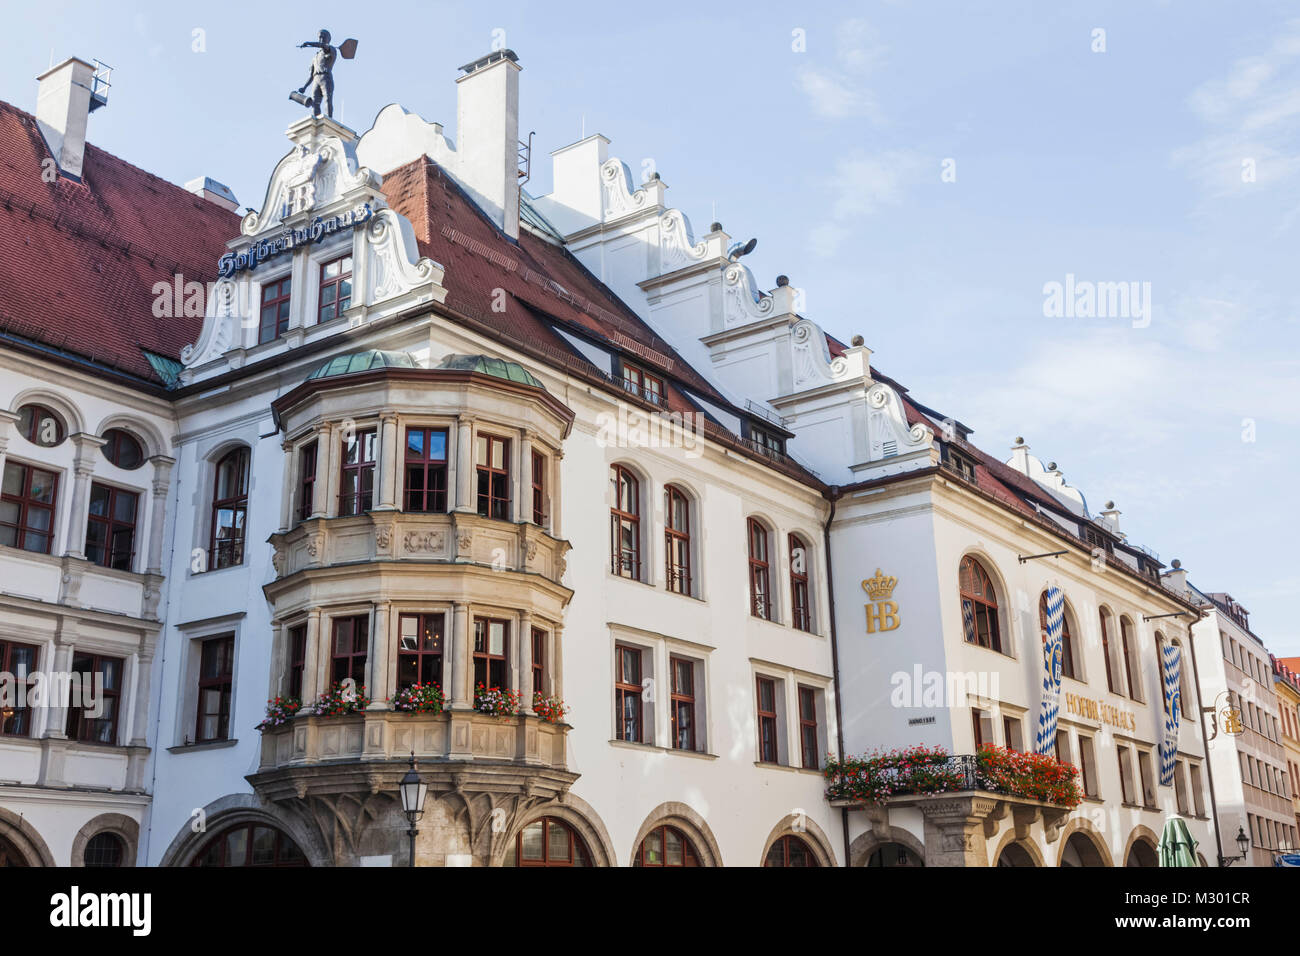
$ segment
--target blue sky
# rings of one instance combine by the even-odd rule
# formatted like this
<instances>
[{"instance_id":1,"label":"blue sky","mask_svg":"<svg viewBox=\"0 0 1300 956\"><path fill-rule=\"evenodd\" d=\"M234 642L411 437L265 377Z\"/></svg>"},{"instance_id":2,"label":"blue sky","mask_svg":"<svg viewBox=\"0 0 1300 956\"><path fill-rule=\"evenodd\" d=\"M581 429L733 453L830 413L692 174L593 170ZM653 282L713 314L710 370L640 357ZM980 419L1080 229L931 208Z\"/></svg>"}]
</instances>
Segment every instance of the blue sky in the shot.
<instances>
[{"instance_id":1,"label":"blue sky","mask_svg":"<svg viewBox=\"0 0 1300 956\"><path fill-rule=\"evenodd\" d=\"M499 29L521 60L521 130L537 130L532 193L549 192L549 151L598 130L634 171L650 159L700 234L715 215L733 235L760 239L748 263L766 288L783 272L806 293L806 314L843 339L861 332L879 369L907 385L919 400L967 423L981 447L1002 455L1018 434L1084 492L1094 510L1113 498L1129 537L1183 563L1199 588L1230 593L1251 611L1253 628L1277 654L1299 654L1296 477L1300 472L1300 297L1293 283L1300 215L1300 8L1283 2L873 2L850 4L582 4L310 3L26 4L7 10L8 51L0 69L0 97L31 111L39 72L70 54L115 66L109 106L91 117L90 141L176 183L204 173L230 185L244 205L260 204L267 174L286 148L280 133L302 113L285 96L305 78L309 55L293 47L322 28L361 40L357 58L336 67L338 118L363 131L383 105L396 101L454 132L456 67L488 51ZM1146 328L1126 318L1045 318L1044 284L1078 280L1150 282L1152 313Z\"/></svg>"}]
</instances>

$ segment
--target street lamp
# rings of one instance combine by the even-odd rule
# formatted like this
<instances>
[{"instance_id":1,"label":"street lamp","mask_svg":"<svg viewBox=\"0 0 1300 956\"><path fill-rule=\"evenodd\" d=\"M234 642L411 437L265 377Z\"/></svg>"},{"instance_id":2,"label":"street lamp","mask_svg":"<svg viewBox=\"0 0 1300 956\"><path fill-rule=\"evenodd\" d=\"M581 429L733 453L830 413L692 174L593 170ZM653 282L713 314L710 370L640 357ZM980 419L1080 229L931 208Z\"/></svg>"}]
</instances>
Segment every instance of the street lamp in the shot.
<instances>
[{"instance_id":1,"label":"street lamp","mask_svg":"<svg viewBox=\"0 0 1300 956\"><path fill-rule=\"evenodd\" d=\"M1239 831L1235 839L1240 852L1238 855L1229 857L1219 856L1219 865L1222 867L1228 867L1238 860L1245 860L1251 847L1251 839L1245 832L1243 827L1239 826Z\"/></svg>"},{"instance_id":2,"label":"street lamp","mask_svg":"<svg viewBox=\"0 0 1300 956\"><path fill-rule=\"evenodd\" d=\"M428 788L427 784L423 783L417 769L413 750L409 762L409 769L399 783L399 788L403 812L409 824L408 834L410 851L409 866L415 867L415 837L417 832L415 824L421 818Z\"/></svg>"}]
</instances>

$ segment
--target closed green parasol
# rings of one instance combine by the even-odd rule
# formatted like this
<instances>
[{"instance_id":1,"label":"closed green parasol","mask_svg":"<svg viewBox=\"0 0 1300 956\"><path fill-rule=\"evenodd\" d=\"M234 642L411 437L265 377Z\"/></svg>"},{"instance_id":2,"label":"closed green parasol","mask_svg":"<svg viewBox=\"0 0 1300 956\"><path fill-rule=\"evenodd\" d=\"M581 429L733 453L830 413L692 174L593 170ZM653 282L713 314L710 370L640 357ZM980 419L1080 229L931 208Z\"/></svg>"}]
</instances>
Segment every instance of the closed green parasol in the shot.
<instances>
[{"instance_id":1,"label":"closed green parasol","mask_svg":"<svg viewBox=\"0 0 1300 956\"><path fill-rule=\"evenodd\" d=\"M1166 820L1158 846L1159 862L1161 867L1198 867L1200 864L1196 854L1197 841L1192 837L1185 820L1178 816L1172 816Z\"/></svg>"}]
</instances>

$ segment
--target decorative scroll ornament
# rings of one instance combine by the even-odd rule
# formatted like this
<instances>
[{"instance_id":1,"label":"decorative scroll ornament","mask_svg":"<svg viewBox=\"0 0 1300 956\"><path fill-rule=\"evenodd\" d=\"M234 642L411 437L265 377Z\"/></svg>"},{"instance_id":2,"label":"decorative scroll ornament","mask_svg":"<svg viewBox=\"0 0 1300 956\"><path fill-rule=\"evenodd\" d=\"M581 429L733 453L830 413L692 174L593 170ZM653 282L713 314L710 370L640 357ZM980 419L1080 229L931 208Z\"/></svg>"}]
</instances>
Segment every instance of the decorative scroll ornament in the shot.
<instances>
[{"instance_id":1,"label":"decorative scroll ornament","mask_svg":"<svg viewBox=\"0 0 1300 956\"><path fill-rule=\"evenodd\" d=\"M796 391L817 387L844 378L848 371L848 362L841 356L832 359L824 332L811 320L803 319L795 325L791 334L793 386Z\"/></svg>"},{"instance_id":2,"label":"decorative scroll ornament","mask_svg":"<svg viewBox=\"0 0 1300 956\"><path fill-rule=\"evenodd\" d=\"M236 329L240 320L238 304L241 290L245 286L230 279L222 279L215 284L208 299L205 321L200 337L196 343L183 347L180 354L181 363L187 367L199 365L221 358L238 340Z\"/></svg>"},{"instance_id":3,"label":"decorative scroll ornament","mask_svg":"<svg viewBox=\"0 0 1300 956\"><path fill-rule=\"evenodd\" d=\"M601 179L604 195L604 218L609 219L646 208L650 193L644 188L632 190L630 169L618 158L610 158L601 167Z\"/></svg>"},{"instance_id":4,"label":"decorative scroll ornament","mask_svg":"<svg viewBox=\"0 0 1300 956\"><path fill-rule=\"evenodd\" d=\"M666 274L688 266L703 260L707 254L708 244L704 241L695 244L688 220L679 210L671 209L660 218L661 274Z\"/></svg>"},{"instance_id":5,"label":"decorative scroll ornament","mask_svg":"<svg viewBox=\"0 0 1300 956\"><path fill-rule=\"evenodd\" d=\"M912 452L928 450L932 447L934 433L932 429L920 422L908 427L901 400L895 390L887 385L877 382L871 386L866 394L869 460L873 461L902 456Z\"/></svg>"},{"instance_id":6,"label":"decorative scroll ornament","mask_svg":"<svg viewBox=\"0 0 1300 956\"><path fill-rule=\"evenodd\" d=\"M1161 649L1162 676L1165 711L1163 733L1159 749L1159 774L1161 786L1173 786L1181 712L1180 678L1181 654L1179 646L1170 642L1165 642Z\"/></svg>"},{"instance_id":7,"label":"decorative scroll ornament","mask_svg":"<svg viewBox=\"0 0 1300 956\"><path fill-rule=\"evenodd\" d=\"M432 282L436 286L441 286L444 271L442 266L427 257L416 258L418 247L408 222L389 209L384 209L374 216L366 232L366 239L371 251L370 266L370 289L366 302L375 303Z\"/></svg>"},{"instance_id":8,"label":"decorative scroll ornament","mask_svg":"<svg viewBox=\"0 0 1300 956\"><path fill-rule=\"evenodd\" d=\"M1044 755L1055 753L1062 673L1064 610L1063 594L1059 588L1051 586L1046 591L1046 631L1043 647L1042 690L1035 743L1035 752Z\"/></svg>"},{"instance_id":9,"label":"decorative scroll ornament","mask_svg":"<svg viewBox=\"0 0 1300 956\"><path fill-rule=\"evenodd\" d=\"M725 269L723 280L724 295L723 306L724 326L729 327L740 326L771 316L774 308L772 296L759 296L754 290L754 279L748 268L738 263L733 263Z\"/></svg>"}]
</instances>

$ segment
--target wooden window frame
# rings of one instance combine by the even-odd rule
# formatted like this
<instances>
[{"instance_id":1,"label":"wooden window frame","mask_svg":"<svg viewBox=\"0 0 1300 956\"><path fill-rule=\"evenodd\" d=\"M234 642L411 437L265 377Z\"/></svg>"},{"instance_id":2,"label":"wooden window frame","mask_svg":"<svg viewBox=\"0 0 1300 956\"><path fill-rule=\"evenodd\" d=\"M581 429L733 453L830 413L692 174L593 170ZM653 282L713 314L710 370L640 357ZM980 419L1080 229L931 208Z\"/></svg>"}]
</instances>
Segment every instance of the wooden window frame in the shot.
<instances>
[{"instance_id":1,"label":"wooden window frame","mask_svg":"<svg viewBox=\"0 0 1300 956\"><path fill-rule=\"evenodd\" d=\"M400 612L397 617L395 684L400 691L417 683L427 685L431 683L441 687L444 683L443 677L446 664L447 632L447 613L442 611ZM416 625L417 647L413 650L403 647L403 621L413 619ZM404 661L415 661L415 681L404 681L402 675L402 665ZM430 633L431 629L438 635L437 650L425 649L423 645L423 634ZM431 662L430 667L434 676L425 680L426 662Z\"/></svg>"},{"instance_id":2,"label":"wooden window frame","mask_svg":"<svg viewBox=\"0 0 1300 956\"><path fill-rule=\"evenodd\" d=\"M1135 803L1130 787L1133 782L1131 762L1127 764L1129 772L1127 779L1125 774L1126 764L1126 759L1129 755L1130 748L1119 744L1116 748L1118 770L1121 786L1122 803L1128 805L1134 805Z\"/></svg>"},{"instance_id":3,"label":"wooden window frame","mask_svg":"<svg viewBox=\"0 0 1300 956\"><path fill-rule=\"evenodd\" d=\"M0 716L0 736L30 737L33 731L32 706L25 692L29 690L32 682L30 675L35 673L40 669L41 647L37 645L0 638L0 671L12 676L14 693L23 692L22 700L29 701L20 707L15 702L8 717ZM15 661L15 651L19 649L32 652L32 666L25 672L27 676L19 678Z\"/></svg>"},{"instance_id":4,"label":"wooden window frame","mask_svg":"<svg viewBox=\"0 0 1300 956\"><path fill-rule=\"evenodd\" d=\"M259 324L258 331L258 345L273 341L287 332L292 316L292 272L264 284L260 290ZM283 317L279 316L281 304L287 306ZM267 292L274 289L276 294L270 299L266 298ZM268 322L268 310L271 310L270 322Z\"/></svg>"},{"instance_id":5,"label":"wooden window frame","mask_svg":"<svg viewBox=\"0 0 1300 956\"><path fill-rule=\"evenodd\" d=\"M366 672L370 651L370 618L368 614L353 614L334 617L330 619L330 655L329 684L331 688L349 677L355 682L358 692L366 684ZM351 649L345 653L338 652L338 640L341 628L345 624L350 625ZM363 642L361 651L357 650L358 634ZM356 672L359 667L359 677Z\"/></svg>"},{"instance_id":6,"label":"wooden window frame","mask_svg":"<svg viewBox=\"0 0 1300 956\"><path fill-rule=\"evenodd\" d=\"M641 545L640 480L636 474L623 465L615 464L611 466L611 479L614 490L614 502L610 509L611 549L611 572L618 576L640 581L642 577L642 549ZM623 510L625 483L630 494L630 503L635 506L635 511ZM632 544L630 550L623 547L623 532L625 528L631 531Z\"/></svg>"},{"instance_id":7,"label":"wooden window frame","mask_svg":"<svg viewBox=\"0 0 1300 956\"><path fill-rule=\"evenodd\" d=\"M511 622L505 618L482 617L474 617L474 642L472 655L473 677L475 688L481 683L486 689L508 689L511 639ZM503 624L502 650L500 654L492 654L490 648L491 624ZM501 676L500 684L492 682L492 664L499 661ZM479 661L483 664L483 680L479 680ZM480 643L484 650L479 650Z\"/></svg>"},{"instance_id":8,"label":"wooden window frame","mask_svg":"<svg viewBox=\"0 0 1300 956\"><path fill-rule=\"evenodd\" d=\"M214 472L210 525L208 569L215 570L244 564L248 508L248 495L251 465L251 455L248 446L240 446L229 451L217 460ZM236 493L223 498L219 497L223 464L232 459L238 464ZM236 532L225 538L218 537L219 515L225 509L240 517L230 528Z\"/></svg>"},{"instance_id":9,"label":"wooden window frame","mask_svg":"<svg viewBox=\"0 0 1300 956\"><path fill-rule=\"evenodd\" d=\"M997 589L992 577L980 561L971 555L965 555L959 565L959 591L963 621L967 602L971 605L972 631L964 635L965 642L1001 653L1005 653L1002 642L1000 619L1000 606ZM988 644L981 637L981 621L985 626ZM977 586L968 588L968 582ZM970 569L968 578L966 568Z\"/></svg>"},{"instance_id":10,"label":"wooden window frame","mask_svg":"<svg viewBox=\"0 0 1300 956\"><path fill-rule=\"evenodd\" d=\"M638 845L633 857L633 867L697 867L701 866L699 855L688 835L678 827L668 824L662 824L651 829ZM668 831L672 831L673 835L682 843L682 862L678 864L668 864L667 857ZM653 835L658 835L662 859L658 862L646 861L646 843Z\"/></svg>"},{"instance_id":11,"label":"wooden window frame","mask_svg":"<svg viewBox=\"0 0 1300 956\"><path fill-rule=\"evenodd\" d=\"M1125 678L1127 686L1127 696L1134 701L1143 702L1140 680L1140 670L1138 674L1139 682L1134 682L1134 666L1138 663L1136 653L1131 645L1134 626L1131 620L1126 616L1121 616L1119 621L1121 637L1121 644L1123 653Z\"/></svg>"},{"instance_id":12,"label":"wooden window frame","mask_svg":"<svg viewBox=\"0 0 1300 956\"><path fill-rule=\"evenodd\" d=\"M195 743L207 743L229 739L234 670L234 634L227 634L203 639L198 649L199 663L196 704ZM204 708L205 692L211 690L219 691L216 736L204 736L204 718L211 715ZM204 665L209 648L219 648L226 647L225 664L230 668L214 676L204 677Z\"/></svg>"},{"instance_id":13,"label":"wooden window frame","mask_svg":"<svg viewBox=\"0 0 1300 956\"><path fill-rule=\"evenodd\" d=\"M202 861L214 845L220 848L216 867L250 867L301 868L309 865L304 853L293 839L277 827L257 820L224 828L204 843L190 865L194 867L202 867ZM254 835L257 828L272 830L276 836L272 863L253 863ZM229 834L242 829L246 830L244 859L239 862L230 862L227 858ZM286 844L294 848L297 855L285 852Z\"/></svg>"},{"instance_id":14,"label":"wooden window frame","mask_svg":"<svg viewBox=\"0 0 1300 956\"><path fill-rule=\"evenodd\" d=\"M298 517L300 521L308 519L315 509L315 485L317 480L318 454L318 440L314 439L298 448L299 464L298 497L299 498Z\"/></svg>"},{"instance_id":15,"label":"wooden window frame","mask_svg":"<svg viewBox=\"0 0 1300 956\"><path fill-rule=\"evenodd\" d=\"M546 867L550 868L577 867L591 864L592 858L584 840L571 824L556 817L544 816L521 827L515 838L514 857L516 867ZM526 830L538 824L542 824L542 836L541 843L543 851L542 860L525 859L522 838ZM563 828L568 837L568 857L563 859L552 859L551 854L551 831L553 827ZM585 865L577 862L579 855L585 860Z\"/></svg>"},{"instance_id":16,"label":"wooden window frame","mask_svg":"<svg viewBox=\"0 0 1300 956\"><path fill-rule=\"evenodd\" d=\"M379 455L379 436L377 428L356 429L351 439L356 451L356 460L348 462L349 442L346 437L341 439L340 478L338 504L338 516L353 516L367 513L374 509L374 476ZM344 491L349 473L354 476L353 492L349 493ZM363 458L369 437L370 452L371 458ZM369 491L363 490L368 476L370 484ZM362 508L363 498L369 498L368 504Z\"/></svg>"},{"instance_id":17,"label":"wooden window frame","mask_svg":"<svg viewBox=\"0 0 1300 956\"><path fill-rule=\"evenodd\" d=\"M531 687L533 694L545 694L545 669L547 632L541 628L533 627L530 636L532 645L530 666L531 676Z\"/></svg>"},{"instance_id":18,"label":"wooden window frame","mask_svg":"<svg viewBox=\"0 0 1300 956\"><path fill-rule=\"evenodd\" d=\"M616 740L645 743L645 720L643 695L643 659L644 649L633 645L615 644L615 702ZM625 708L628 700L634 700L634 710L635 736L630 736L625 723ZM636 671L635 675L628 675L624 667L626 652L635 655Z\"/></svg>"},{"instance_id":19,"label":"wooden window frame","mask_svg":"<svg viewBox=\"0 0 1300 956\"><path fill-rule=\"evenodd\" d=\"M475 469L477 484L476 493L477 513L482 516L503 520L510 520L511 483L510 466L511 439L488 433L478 433L475 437ZM493 450L497 445L501 446L502 467L498 468L492 465ZM486 451L485 460L480 461L479 448L484 441ZM497 483L503 491L503 495L497 493Z\"/></svg>"},{"instance_id":20,"label":"wooden window frame","mask_svg":"<svg viewBox=\"0 0 1300 956\"><path fill-rule=\"evenodd\" d=\"M1066 610L1063 598L1062 621L1062 676L1079 680L1075 667L1073 639L1069 622L1069 615ZM1041 639L1045 646L1047 638L1047 592L1045 591L1040 595L1039 610Z\"/></svg>"},{"instance_id":21,"label":"wooden window frame","mask_svg":"<svg viewBox=\"0 0 1300 956\"><path fill-rule=\"evenodd\" d=\"M52 469L44 468L18 461L4 461L3 469L18 468L22 474L20 494L0 493L0 500L11 502L19 508L15 523L4 522L4 526L14 529L14 548L34 553L51 554L54 538L57 531L57 514L60 473ZM43 501L30 495L34 471L51 476L49 500ZM49 528L44 530L28 525L29 513L33 508L49 512ZM45 547L41 550L26 547L28 535L45 538Z\"/></svg>"},{"instance_id":22,"label":"wooden window frame","mask_svg":"<svg viewBox=\"0 0 1300 956\"><path fill-rule=\"evenodd\" d=\"M644 400L661 407L666 406L665 385L663 378L651 373L639 366L622 361L622 384L625 391Z\"/></svg>"},{"instance_id":23,"label":"wooden window frame","mask_svg":"<svg viewBox=\"0 0 1300 956\"><path fill-rule=\"evenodd\" d=\"M40 403L26 403L18 409L19 419L15 424L17 433L31 444L44 448L51 448L56 447L63 442L67 434L66 426L62 416L48 406ZM56 433L55 440L49 444L41 440L39 424L43 415L52 419L56 426ZM26 428L22 427L22 415L28 408L32 409Z\"/></svg>"},{"instance_id":24,"label":"wooden window frame","mask_svg":"<svg viewBox=\"0 0 1300 956\"><path fill-rule=\"evenodd\" d=\"M1079 753L1078 766L1084 797L1100 798L1100 792L1098 788L1095 792L1092 785L1100 781L1093 781L1089 775L1087 766L1089 761L1085 759L1085 751L1090 755L1093 766L1094 773L1097 769L1096 764L1096 752L1093 736L1080 734L1078 738L1078 747Z\"/></svg>"},{"instance_id":25,"label":"wooden window frame","mask_svg":"<svg viewBox=\"0 0 1300 956\"><path fill-rule=\"evenodd\" d=\"M101 448L104 457L113 465L124 470L132 471L142 466L146 458L144 447L134 435L122 428L110 428L105 431L103 436L105 443ZM137 458L137 464L130 466L121 464L122 452L127 443L134 446Z\"/></svg>"},{"instance_id":26,"label":"wooden window frame","mask_svg":"<svg viewBox=\"0 0 1300 956\"><path fill-rule=\"evenodd\" d=\"M306 623L300 623L289 627L287 631L288 697L301 700L304 682L307 634L308 628Z\"/></svg>"},{"instance_id":27,"label":"wooden window frame","mask_svg":"<svg viewBox=\"0 0 1300 956\"><path fill-rule=\"evenodd\" d=\"M665 486L665 553L666 587L669 591L689 596L693 594L691 555L692 542L690 522L691 497L675 485L669 484ZM674 523L679 500L683 505L684 527L679 527ZM681 563L674 560L679 550L682 557Z\"/></svg>"},{"instance_id":28,"label":"wooden window frame","mask_svg":"<svg viewBox=\"0 0 1300 956\"><path fill-rule=\"evenodd\" d=\"M797 629L809 633L813 632L812 613L807 566L809 547L798 534L790 533L787 542L790 555L790 573L792 626ZM804 572L796 571L795 553L800 549L805 555Z\"/></svg>"},{"instance_id":29,"label":"wooden window frame","mask_svg":"<svg viewBox=\"0 0 1300 956\"><path fill-rule=\"evenodd\" d=\"M349 262L348 272L343 272L341 265L339 275L328 279L325 274L328 267L353 258L351 251L337 257L321 263L319 267L316 324L321 324L339 318L351 304L353 290L352 286L354 264ZM324 302L325 290L331 287L335 290L335 299L329 303ZM347 304L343 306L344 297L340 296L341 286L346 281L349 287L346 299ZM326 308L333 308L334 314L328 318L322 318Z\"/></svg>"},{"instance_id":30,"label":"wooden window frame","mask_svg":"<svg viewBox=\"0 0 1300 956\"><path fill-rule=\"evenodd\" d=\"M546 456L534 449L531 453L531 478L532 522L540 527L545 527L547 523L547 518L545 506L545 488Z\"/></svg>"},{"instance_id":31,"label":"wooden window frame","mask_svg":"<svg viewBox=\"0 0 1300 956\"><path fill-rule=\"evenodd\" d=\"M747 547L749 570L750 611L752 616L769 621L773 621L773 608L771 590L771 552L769 536L770 532L765 525L756 518L750 517L747 521ZM756 554L757 549L762 554Z\"/></svg>"},{"instance_id":32,"label":"wooden window frame","mask_svg":"<svg viewBox=\"0 0 1300 956\"><path fill-rule=\"evenodd\" d=\"M815 854L807 841L793 834L787 834L780 837L773 843L764 859L763 868L791 868L791 844L801 845L808 861L808 868L816 868L820 866ZM773 855L779 851L782 862L778 863L771 862Z\"/></svg>"},{"instance_id":33,"label":"wooden window frame","mask_svg":"<svg viewBox=\"0 0 1300 956\"><path fill-rule=\"evenodd\" d=\"M107 491L107 509L105 514L97 515L88 511L86 537L86 556L89 561L103 567L130 572L134 566L136 533L139 514L139 492L119 488L92 480L90 492L90 504L92 509L97 489ZM101 555L93 558L90 551L91 526L104 527L104 543ZM132 519L128 522L116 517L116 508L119 496L129 496L132 500ZM121 554L113 545L116 533L129 530L129 549L125 554L124 567L120 562Z\"/></svg>"},{"instance_id":34,"label":"wooden window frame","mask_svg":"<svg viewBox=\"0 0 1300 956\"><path fill-rule=\"evenodd\" d=\"M671 749L696 752L698 747L696 694L695 689L695 662L690 659L670 654L669 662L670 680L670 717ZM689 715L685 745L680 745L679 715L684 709ZM678 679L678 664L686 665L690 686L684 688Z\"/></svg>"},{"instance_id":35,"label":"wooden window frame","mask_svg":"<svg viewBox=\"0 0 1300 956\"><path fill-rule=\"evenodd\" d=\"M805 769L820 770L819 724L817 717L817 707L816 688L800 685L797 688L798 714L799 718L801 767Z\"/></svg>"},{"instance_id":36,"label":"wooden window frame","mask_svg":"<svg viewBox=\"0 0 1300 956\"><path fill-rule=\"evenodd\" d=\"M1104 658L1108 692L1119 694L1115 687L1114 679L1110 638L1108 627L1108 621L1114 618L1114 614L1102 607L1099 611L1099 616L1102 640L1103 658Z\"/></svg>"},{"instance_id":37,"label":"wooden window frame","mask_svg":"<svg viewBox=\"0 0 1300 956\"><path fill-rule=\"evenodd\" d=\"M111 701L112 718L87 718L82 716L82 707L68 706L65 733L68 739L95 745L117 746L121 723L121 705L122 691L121 682L125 676L125 659L86 652L77 655L75 648L71 671L80 674L99 674L106 663L118 664L119 686L110 688L105 680L103 687L104 707ZM97 740L95 731L107 721L109 729L108 740ZM77 658L90 659L90 670L78 669L76 665Z\"/></svg>"},{"instance_id":38,"label":"wooden window frame","mask_svg":"<svg viewBox=\"0 0 1300 956\"><path fill-rule=\"evenodd\" d=\"M776 679L759 675L756 679L756 702L758 731L759 763L779 764L779 744ZM770 692L770 710L764 707L764 689Z\"/></svg>"},{"instance_id":39,"label":"wooden window frame","mask_svg":"<svg viewBox=\"0 0 1300 956\"><path fill-rule=\"evenodd\" d=\"M403 510L412 513L446 513L450 504L448 456L449 433L447 428L419 426L415 427L407 426L404 435L404 471ZM440 459L431 457L432 440L435 434L442 435L443 453ZM419 456L413 455L410 443L411 433L420 433L422 452ZM411 478L413 470L422 476L422 487L413 489Z\"/></svg>"}]
</instances>

